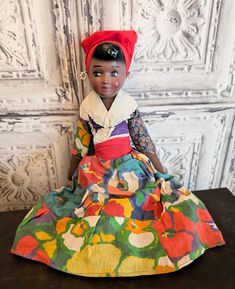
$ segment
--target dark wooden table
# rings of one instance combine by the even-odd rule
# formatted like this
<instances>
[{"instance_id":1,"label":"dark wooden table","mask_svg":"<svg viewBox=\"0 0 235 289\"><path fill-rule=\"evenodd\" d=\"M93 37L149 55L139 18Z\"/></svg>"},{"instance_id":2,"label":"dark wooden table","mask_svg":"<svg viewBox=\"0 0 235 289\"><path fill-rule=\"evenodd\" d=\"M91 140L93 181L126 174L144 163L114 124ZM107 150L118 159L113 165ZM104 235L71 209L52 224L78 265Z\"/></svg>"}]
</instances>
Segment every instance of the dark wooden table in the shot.
<instances>
[{"instance_id":1,"label":"dark wooden table","mask_svg":"<svg viewBox=\"0 0 235 289\"><path fill-rule=\"evenodd\" d=\"M213 218L222 232L226 243L224 247L217 247L206 251L203 256L198 259L188 266L176 272L163 275L156 275L135 277L101 278L96 278L82 277L68 274L58 271L38 262L32 261L13 255L9 253L17 226L28 211L16 211L0 213L0 288L3 289L54 289L52 288L61 289L89 289L93 288L98 289L123 289L128 288L177 289L235 289L235 198L226 188L193 192L204 202Z\"/></svg>"}]
</instances>

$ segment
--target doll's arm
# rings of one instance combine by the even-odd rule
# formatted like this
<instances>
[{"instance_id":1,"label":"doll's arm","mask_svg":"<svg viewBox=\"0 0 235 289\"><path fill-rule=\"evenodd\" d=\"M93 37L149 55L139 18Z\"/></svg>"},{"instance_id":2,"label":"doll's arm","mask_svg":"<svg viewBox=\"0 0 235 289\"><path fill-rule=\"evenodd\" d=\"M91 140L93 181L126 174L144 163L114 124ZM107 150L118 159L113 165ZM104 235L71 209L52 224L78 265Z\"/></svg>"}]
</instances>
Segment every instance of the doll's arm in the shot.
<instances>
[{"instance_id":1,"label":"doll's arm","mask_svg":"<svg viewBox=\"0 0 235 289\"><path fill-rule=\"evenodd\" d=\"M72 178L75 172L78 167L81 160L82 160L82 156L80 154L74 155L72 153L72 155L69 168L68 175L68 184L69 182L69 185L72 180Z\"/></svg>"},{"instance_id":2,"label":"doll's arm","mask_svg":"<svg viewBox=\"0 0 235 289\"><path fill-rule=\"evenodd\" d=\"M92 140L92 136L90 128L87 121L84 121L84 120L80 118L77 122L77 128L76 133L74 137L74 142L72 150L72 155L69 168L68 175L68 183L71 184L72 178L81 161L84 156L88 154L91 150Z\"/></svg>"},{"instance_id":3,"label":"doll's arm","mask_svg":"<svg viewBox=\"0 0 235 289\"><path fill-rule=\"evenodd\" d=\"M166 171L163 167L156 153L153 154L149 152L144 152L144 153L151 161L153 165L156 170L162 173L166 173Z\"/></svg>"},{"instance_id":4,"label":"doll's arm","mask_svg":"<svg viewBox=\"0 0 235 289\"><path fill-rule=\"evenodd\" d=\"M128 125L131 137L134 144L137 150L146 155L151 161L156 170L162 173L166 173L157 155L155 146L150 136L149 135L145 125L141 117L139 110L138 109L132 114L131 118L128 121Z\"/></svg>"}]
</instances>

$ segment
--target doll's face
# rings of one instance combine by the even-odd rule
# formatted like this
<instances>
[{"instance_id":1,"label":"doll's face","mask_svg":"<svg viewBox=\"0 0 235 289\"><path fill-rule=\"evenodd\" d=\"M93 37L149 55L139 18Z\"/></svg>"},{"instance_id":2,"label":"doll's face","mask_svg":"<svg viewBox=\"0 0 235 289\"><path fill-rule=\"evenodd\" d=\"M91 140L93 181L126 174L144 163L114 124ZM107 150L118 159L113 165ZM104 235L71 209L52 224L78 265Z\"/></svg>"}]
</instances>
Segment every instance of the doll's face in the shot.
<instances>
[{"instance_id":1,"label":"doll's face","mask_svg":"<svg viewBox=\"0 0 235 289\"><path fill-rule=\"evenodd\" d=\"M100 60L93 57L90 63L90 67L88 72L88 76L92 87L95 92L102 97L109 97L111 98L117 95L117 94L122 87L126 78L126 67L125 63L117 61L109 60L111 61Z\"/></svg>"}]
</instances>

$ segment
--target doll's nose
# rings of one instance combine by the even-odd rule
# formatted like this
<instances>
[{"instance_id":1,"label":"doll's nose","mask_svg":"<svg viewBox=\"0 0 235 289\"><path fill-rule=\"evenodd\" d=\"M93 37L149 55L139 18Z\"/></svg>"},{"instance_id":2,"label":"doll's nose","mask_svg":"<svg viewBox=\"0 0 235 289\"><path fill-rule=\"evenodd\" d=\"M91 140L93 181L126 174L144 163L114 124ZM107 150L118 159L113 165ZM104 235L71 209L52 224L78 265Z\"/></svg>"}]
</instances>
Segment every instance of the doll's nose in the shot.
<instances>
[{"instance_id":1,"label":"doll's nose","mask_svg":"<svg viewBox=\"0 0 235 289\"><path fill-rule=\"evenodd\" d=\"M106 75L103 75L102 79L102 83L106 83L104 84L110 83L110 78L111 80L110 76Z\"/></svg>"}]
</instances>

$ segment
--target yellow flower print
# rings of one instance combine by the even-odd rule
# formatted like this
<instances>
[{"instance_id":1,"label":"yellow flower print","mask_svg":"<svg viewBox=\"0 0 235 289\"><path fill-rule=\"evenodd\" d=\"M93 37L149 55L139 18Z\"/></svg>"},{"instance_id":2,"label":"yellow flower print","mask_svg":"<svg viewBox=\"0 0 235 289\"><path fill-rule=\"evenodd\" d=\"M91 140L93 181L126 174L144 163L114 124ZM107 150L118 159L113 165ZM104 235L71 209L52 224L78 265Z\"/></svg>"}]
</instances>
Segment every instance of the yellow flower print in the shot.
<instances>
[{"instance_id":1,"label":"yellow flower print","mask_svg":"<svg viewBox=\"0 0 235 289\"><path fill-rule=\"evenodd\" d=\"M171 209L170 207L170 211L175 212L176 213L180 211L178 208L176 208L172 207Z\"/></svg>"},{"instance_id":2,"label":"yellow flower print","mask_svg":"<svg viewBox=\"0 0 235 289\"><path fill-rule=\"evenodd\" d=\"M115 237L111 234L105 234L101 232L101 235L100 233L102 241L105 242L111 242L115 240Z\"/></svg>"},{"instance_id":3,"label":"yellow flower print","mask_svg":"<svg viewBox=\"0 0 235 289\"><path fill-rule=\"evenodd\" d=\"M98 243L101 241L100 235L96 234L92 237L92 241L91 241L93 244Z\"/></svg>"},{"instance_id":4,"label":"yellow flower print","mask_svg":"<svg viewBox=\"0 0 235 289\"><path fill-rule=\"evenodd\" d=\"M52 240L52 241L45 242L43 245L44 248L50 259L51 258L52 258L55 251L57 247L56 246L56 240Z\"/></svg>"},{"instance_id":5,"label":"yellow flower print","mask_svg":"<svg viewBox=\"0 0 235 289\"><path fill-rule=\"evenodd\" d=\"M124 209L124 213L125 217L130 217L132 213L133 209L133 208L129 200L127 199L129 198L122 198L124 199L120 198L121 199L116 198L115 201L117 203L121 205Z\"/></svg>"},{"instance_id":6,"label":"yellow flower print","mask_svg":"<svg viewBox=\"0 0 235 289\"><path fill-rule=\"evenodd\" d=\"M141 258L133 256L128 256L130 257L125 258L121 264L118 271L121 274L132 274L136 273L149 272L151 275L151 272L154 273L154 268L153 270L154 264L154 259L146 258Z\"/></svg>"},{"instance_id":7,"label":"yellow flower print","mask_svg":"<svg viewBox=\"0 0 235 289\"><path fill-rule=\"evenodd\" d=\"M80 140L82 144L83 145L87 147L88 147L90 143L91 135L87 132L83 126L83 125L80 120L79 122L78 120L77 125L77 136Z\"/></svg>"},{"instance_id":8,"label":"yellow flower print","mask_svg":"<svg viewBox=\"0 0 235 289\"><path fill-rule=\"evenodd\" d=\"M99 234L95 234L92 238L92 243L95 243L93 244L101 242L103 243L105 242L110 243L115 240L115 237L111 234L105 234L101 232L99 236Z\"/></svg>"},{"instance_id":9,"label":"yellow flower print","mask_svg":"<svg viewBox=\"0 0 235 289\"><path fill-rule=\"evenodd\" d=\"M94 271L100 276L104 276L108 273L112 274L118 264L119 260L121 256L121 252L118 248L111 244L95 244L93 245L88 245L80 252L75 253L72 258L68 260L66 267L69 272L75 274L83 275L90 274L95 276Z\"/></svg>"},{"instance_id":10,"label":"yellow flower print","mask_svg":"<svg viewBox=\"0 0 235 289\"><path fill-rule=\"evenodd\" d=\"M52 238L48 233L41 231L35 233L37 239L41 240L42 241L49 240L53 239Z\"/></svg>"}]
</instances>

